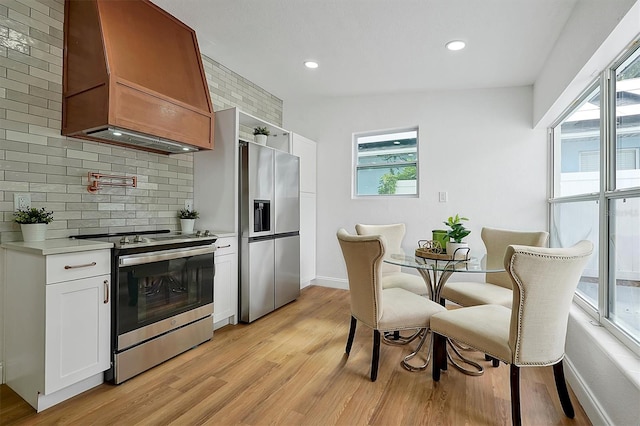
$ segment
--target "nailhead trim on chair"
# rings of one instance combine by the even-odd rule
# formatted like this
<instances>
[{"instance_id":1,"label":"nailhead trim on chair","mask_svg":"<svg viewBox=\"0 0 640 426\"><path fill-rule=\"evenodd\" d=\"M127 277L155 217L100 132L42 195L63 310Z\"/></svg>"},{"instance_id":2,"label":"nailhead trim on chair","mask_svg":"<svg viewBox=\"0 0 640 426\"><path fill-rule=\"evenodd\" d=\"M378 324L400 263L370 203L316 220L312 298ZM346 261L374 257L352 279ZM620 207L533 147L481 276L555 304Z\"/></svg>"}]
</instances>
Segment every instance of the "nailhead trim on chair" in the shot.
<instances>
[{"instance_id":1,"label":"nailhead trim on chair","mask_svg":"<svg viewBox=\"0 0 640 426\"><path fill-rule=\"evenodd\" d=\"M518 277L513 272L513 266L515 254L525 255L527 256L554 259L560 258L571 259L579 258L581 256L559 256L527 252L518 250L514 250L514 254L509 261L509 268L510 274L516 282L520 290L520 303L518 313L518 331L516 339L516 346L513 355L513 360L519 358L522 317L522 312L521 308L524 304L524 300L522 288L522 283ZM529 363L519 363L518 366L550 366L555 364L564 358L564 352L562 356L554 361Z\"/></svg>"}]
</instances>

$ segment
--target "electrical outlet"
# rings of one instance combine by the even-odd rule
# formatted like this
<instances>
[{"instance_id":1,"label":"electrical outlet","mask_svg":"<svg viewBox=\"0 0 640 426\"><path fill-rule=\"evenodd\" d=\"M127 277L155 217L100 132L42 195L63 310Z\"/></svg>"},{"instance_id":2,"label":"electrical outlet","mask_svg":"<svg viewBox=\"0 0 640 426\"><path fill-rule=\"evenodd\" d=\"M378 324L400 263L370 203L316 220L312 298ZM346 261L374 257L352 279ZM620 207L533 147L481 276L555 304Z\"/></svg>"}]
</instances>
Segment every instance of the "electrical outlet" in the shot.
<instances>
[{"instance_id":1,"label":"electrical outlet","mask_svg":"<svg viewBox=\"0 0 640 426\"><path fill-rule=\"evenodd\" d=\"M193 210L193 200L188 199L184 201L184 208L187 210Z\"/></svg>"},{"instance_id":2,"label":"electrical outlet","mask_svg":"<svg viewBox=\"0 0 640 426\"><path fill-rule=\"evenodd\" d=\"M448 200L448 193L445 191L441 192L439 192L439 202L444 203L446 203Z\"/></svg>"},{"instance_id":3,"label":"electrical outlet","mask_svg":"<svg viewBox=\"0 0 640 426\"><path fill-rule=\"evenodd\" d=\"M31 199L30 194L16 194L18 193L14 194L14 210L22 210L29 209L31 205Z\"/></svg>"}]
</instances>

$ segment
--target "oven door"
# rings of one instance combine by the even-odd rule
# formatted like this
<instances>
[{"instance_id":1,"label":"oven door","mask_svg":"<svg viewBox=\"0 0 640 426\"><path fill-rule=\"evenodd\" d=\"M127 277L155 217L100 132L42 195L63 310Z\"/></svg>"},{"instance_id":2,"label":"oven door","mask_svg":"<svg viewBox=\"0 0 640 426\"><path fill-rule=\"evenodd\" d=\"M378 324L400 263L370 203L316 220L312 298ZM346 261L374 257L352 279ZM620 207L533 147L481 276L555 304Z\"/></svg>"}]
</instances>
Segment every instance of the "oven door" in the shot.
<instances>
[{"instance_id":1,"label":"oven door","mask_svg":"<svg viewBox=\"0 0 640 426\"><path fill-rule=\"evenodd\" d=\"M116 317L117 342L115 350L121 350L211 314L213 310L214 254L216 245L166 250L119 256L117 260Z\"/></svg>"}]
</instances>

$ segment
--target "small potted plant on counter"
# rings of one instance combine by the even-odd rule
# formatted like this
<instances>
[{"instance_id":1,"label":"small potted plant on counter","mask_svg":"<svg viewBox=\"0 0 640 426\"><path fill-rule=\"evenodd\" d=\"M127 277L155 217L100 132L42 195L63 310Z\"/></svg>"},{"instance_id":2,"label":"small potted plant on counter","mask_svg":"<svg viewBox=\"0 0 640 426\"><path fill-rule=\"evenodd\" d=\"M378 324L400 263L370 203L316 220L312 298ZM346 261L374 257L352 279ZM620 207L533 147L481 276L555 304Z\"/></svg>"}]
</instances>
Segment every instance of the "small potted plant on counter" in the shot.
<instances>
[{"instance_id":1,"label":"small potted plant on counter","mask_svg":"<svg viewBox=\"0 0 640 426\"><path fill-rule=\"evenodd\" d=\"M53 212L46 211L44 207L40 209L32 208L24 209L20 209L14 212L14 221L19 224L20 224L24 242L43 241L46 239L46 232L48 224L53 221Z\"/></svg>"},{"instance_id":2,"label":"small potted plant on counter","mask_svg":"<svg viewBox=\"0 0 640 426\"><path fill-rule=\"evenodd\" d=\"M450 228L447 232L447 236L453 241L446 242L446 253L456 259L464 259L468 257L469 250L468 248L468 244L462 240L472 232L465 228L462 221L468 221L469 219L465 217L460 217L458 213L454 216L451 216L443 223Z\"/></svg>"},{"instance_id":3,"label":"small potted plant on counter","mask_svg":"<svg viewBox=\"0 0 640 426\"><path fill-rule=\"evenodd\" d=\"M267 138L270 134L270 132L267 127L261 127L259 126L254 128L254 132L255 142L262 145L266 145L267 139Z\"/></svg>"},{"instance_id":4,"label":"small potted plant on counter","mask_svg":"<svg viewBox=\"0 0 640 426\"><path fill-rule=\"evenodd\" d=\"M180 218L181 226L181 232L184 234L189 234L193 233L195 221L195 219L199 218L199 214L196 210L184 209L180 209L178 216Z\"/></svg>"}]
</instances>

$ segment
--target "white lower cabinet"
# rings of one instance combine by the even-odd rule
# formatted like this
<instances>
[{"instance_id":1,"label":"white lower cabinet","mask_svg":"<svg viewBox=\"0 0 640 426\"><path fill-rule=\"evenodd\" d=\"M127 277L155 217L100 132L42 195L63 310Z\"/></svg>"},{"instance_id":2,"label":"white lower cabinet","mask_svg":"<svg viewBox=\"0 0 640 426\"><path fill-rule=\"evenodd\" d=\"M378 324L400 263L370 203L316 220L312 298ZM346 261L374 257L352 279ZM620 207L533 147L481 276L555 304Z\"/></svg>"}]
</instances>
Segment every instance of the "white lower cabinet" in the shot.
<instances>
[{"instance_id":1,"label":"white lower cabinet","mask_svg":"<svg viewBox=\"0 0 640 426\"><path fill-rule=\"evenodd\" d=\"M95 250L72 253L45 255L8 249L5 253L5 365L6 384L16 392L39 412L103 382L103 372L110 367L110 250Z\"/></svg>"},{"instance_id":2,"label":"white lower cabinet","mask_svg":"<svg viewBox=\"0 0 640 426\"><path fill-rule=\"evenodd\" d=\"M109 357L110 315L109 291L110 279L108 274L94 277L59 283L46 286L45 375L45 394L50 394L109 368L110 361Z\"/></svg>"},{"instance_id":3,"label":"white lower cabinet","mask_svg":"<svg viewBox=\"0 0 640 426\"><path fill-rule=\"evenodd\" d=\"M219 328L228 324L237 324L238 294L238 276L237 237L226 237L218 239L216 243L217 247L215 258L214 301L214 312L213 316L214 328Z\"/></svg>"}]
</instances>

